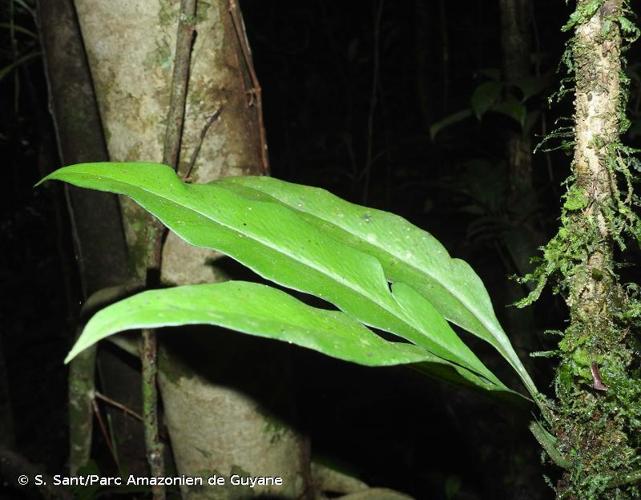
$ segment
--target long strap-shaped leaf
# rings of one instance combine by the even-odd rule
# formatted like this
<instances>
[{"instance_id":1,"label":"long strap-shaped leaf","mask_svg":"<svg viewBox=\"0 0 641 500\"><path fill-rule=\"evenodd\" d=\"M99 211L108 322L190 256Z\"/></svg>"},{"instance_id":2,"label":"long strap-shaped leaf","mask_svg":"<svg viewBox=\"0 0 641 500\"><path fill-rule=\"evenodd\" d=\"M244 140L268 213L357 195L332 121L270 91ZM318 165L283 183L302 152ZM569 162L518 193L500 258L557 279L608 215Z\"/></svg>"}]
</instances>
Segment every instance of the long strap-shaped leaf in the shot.
<instances>
[{"instance_id":1,"label":"long strap-shaped leaf","mask_svg":"<svg viewBox=\"0 0 641 500\"><path fill-rule=\"evenodd\" d=\"M465 261L450 257L443 245L430 234L413 225L403 218L393 214L349 203L322 189L294 184L267 177L237 177L218 180L219 185L235 186L239 194L256 199L277 201L305 215L307 221L341 241L376 257L380 262L389 281L407 283L430 301L445 318L491 344L513 367L533 397L539 393L521 362L496 317L488 294L480 278Z\"/></svg>"},{"instance_id":2,"label":"long strap-shaped leaf","mask_svg":"<svg viewBox=\"0 0 641 500\"><path fill-rule=\"evenodd\" d=\"M239 281L231 281L215 284L191 285L143 292L106 307L91 318L64 362L68 362L81 351L114 333L134 329L200 324L215 325L254 335L292 343L343 360L369 366L386 366L424 362L433 362L438 359L420 347L411 344L386 341L346 314L338 311L330 311L311 307L284 292L265 285Z\"/></svg>"},{"instance_id":3,"label":"long strap-shaped leaf","mask_svg":"<svg viewBox=\"0 0 641 500\"><path fill-rule=\"evenodd\" d=\"M193 245L215 249L231 256L266 278L290 288L313 294L330 302L365 324L394 333L413 342L446 361L452 363L462 376L469 378L469 370L481 375L504 391L506 387L491 373L452 331L447 337L437 336L418 330L390 293L381 265L376 258L328 237L293 211L278 203L257 201L238 194L220 184L194 185L182 183L170 168L159 164L133 163L93 163L62 168L46 178L66 181L75 185L127 195L153 214L178 235Z\"/></svg>"}]
</instances>

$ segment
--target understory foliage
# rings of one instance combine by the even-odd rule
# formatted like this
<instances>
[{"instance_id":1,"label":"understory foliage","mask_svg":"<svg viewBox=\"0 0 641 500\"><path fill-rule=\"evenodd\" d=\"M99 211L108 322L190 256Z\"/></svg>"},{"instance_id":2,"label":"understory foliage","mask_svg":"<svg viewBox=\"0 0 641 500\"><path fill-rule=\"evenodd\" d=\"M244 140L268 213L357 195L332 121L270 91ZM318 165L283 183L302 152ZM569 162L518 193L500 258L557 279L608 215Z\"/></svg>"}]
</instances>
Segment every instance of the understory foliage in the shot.
<instances>
[{"instance_id":1,"label":"understory foliage","mask_svg":"<svg viewBox=\"0 0 641 500\"><path fill-rule=\"evenodd\" d=\"M607 174L608 193L600 199L592 195L593 188L579 175L576 156L571 176L567 179L558 232L544 248L536 269L521 280L534 285L532 293L517 305L523 307L536 301L546 285L550 285L554 293L563 297L570 310L570 325L561 335L557 351L545 354L557 356L560 361L554 383L556 401L552 404L552 430L557 439L556 447L563 458L566 472L556 488L560 498L638 498L641 461L641 375L639 331L641 324L641 302L639 286L633 283L623 283L618 272L625 265L614 260L630 246L641 243L641 220L638 214L641 200L635 191L636 181L632 171L639 171L638 151L623 144L620 139L630 126L626 113L629 80L622 68L620 75L621 85L613 121L618 129L593 136L590 148L599 154L599 163ZM620 8L614 2L603 0L581 1L563 29L567 31L579 28L599 14L604 20L597 43L617 45L623 42L621 54L616 49L606 56L621 58L621 67L625 67L624 51L639 37L639 30L630 19L632 13L626 0ZM557 99L577 89L598 88L598 79L590 80L591 72L578 66L590 60L589 48L581 45L576 34L569 42L563 60L568 72L557 95ZM575 129L564 128L553 133L544 140L564 138L561 149L570 150L576 145ZM598 253L600 265L594 265Z\"/></svg>"},{"instance_id":2,"label":"understory foliage","mask_svg":"<svg viewBox=\"0 0 641 500\"><path fill-rule=\"evenodd\" d=\"M97 342L123 330L195 324L209 324L302 346L344 360L368 366L411 365L432 376L502 395L515 395L464 343L450 323L488 343L510 364L547 421L530 427L553 461L565 471L556 488L559 498L637 498L641 493L636 485L641 478L641 375L639 333L641 325L641 287L621 281L614 256L641 242L641 220L638 215L641 199L635 193L633 170L640 170L635 150L619 140L630 124L625 116L628 78L620 71L621 87L612 92L614 114L602 121L613 126L592 136L589 148L595 152L602 178L593 181L575 158L572 175L567 179L558 234L544 247L537 269L522 279L533 286L533 292L518 305L524 306L535 302L546 285L565 299L570 311L570 323L553 354L560 360L554 383L556 400L548 402L541 396L498 321L482 281L465 262L452 258L436 238L394 215L343 201L328 192L267 178L230 178L203 185L185 183L168 166L141 163L81 164L61 169L46 178L130 197L188 243L228 255L279 286L312 295L336 306L336 310L318 309L278 289L266 285L238 281L146 291L105 308L90 320L67 360ZM612 48L602 58L619 68L621 39L629 46L640 34L629 18L629 4L620 0L582 0L563 30L577 30L600 15L602 29L595 43ZM597 87L598 93L608 94L590 77L592 51L575 37L569 42L564 60L568 73L557 96ZM565 127L550 134L549 139L568 139L560 147L568 151L577 145L577 129ZM377 329L394 335L395 341L378 335Z\"/></svg>"},{"instance_id":3,"label":"understory foliage","mask_svg":"<svg viewBox=\"0 0 641 500\"><path fill-rule=\"evenodd\" d=\"M291 328L292 312L282 315L277 310L286 299L274 290L243 284L230 305L209 296L225 285L217 284L146 292L107 307L90 320L67 360L96 342L122 330L201 323L223 326L242 332L297 344L342 359L370 366L421 363L420 369L440 378L491 391L513 393L468 348L449 325L447 319L489 343L508 361L538 404L540 395L496 318L483 283L466 262L452 258L435 238L396 215L348 203L325 191L265 177L228 178L207 184L184 184L170 167L146 163L93 163L62 168L47 177L85 187L127 195L161 220L167 227L190 244L219 251L246 265L264 278L293 289L312 294L335 305L342 313L329 315L304 304L291 305L293 311L306 316L307 329ZM413 345L384 341L364 326L372 326L407 340ZM159 297L173 294L174 306L158 310ZM195 297L207 298L200 303Z\"/></svg>"}]
</instances>

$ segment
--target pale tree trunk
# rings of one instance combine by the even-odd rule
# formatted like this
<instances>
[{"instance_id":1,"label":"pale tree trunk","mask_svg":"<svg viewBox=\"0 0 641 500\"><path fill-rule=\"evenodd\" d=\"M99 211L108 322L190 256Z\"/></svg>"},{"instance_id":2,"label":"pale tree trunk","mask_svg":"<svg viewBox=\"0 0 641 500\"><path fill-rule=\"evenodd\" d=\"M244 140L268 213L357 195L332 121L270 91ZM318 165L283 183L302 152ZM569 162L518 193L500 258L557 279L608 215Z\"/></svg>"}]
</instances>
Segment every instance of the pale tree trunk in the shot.
<instances>
[{"instance_id":1,"label":"pale tree trunk","mask_svg":"<svg viewBox=\"0 0 641 500\"><path fill-rule=\"evenodd\" d=\"M555 383L558 402L555 430L560 449L568 461L567 471L558 485L558 498L636 498L640 491L634 486L641 478L639 468L639 422L628 415L638 414L639 376L634 364L639 350L634 338L636 325L629 322L631 295L626 295L618 280L614 258L614 241L625 234L622 225L628 217L625 197L617 185L616 171L626 173L626 158L619 139L623 98L621 54L621 35L618 21L623 13L623 0L605 0L595 12L578 18L571 47L576 81L575 94L575 145L572 169L574 178L569 188L562 218L567 235L565 252L576 252L566 256L575 261L566 276L571 322L560 345L561 362ZM577 12L587 12L594 3L590 0L578 0Z\"/></svg>"},{"instance_id":2,"label":"pale tree trunk","mask_svg":"<svg viewBox=\"0 0 641 500\"><path fill-rule=\"evenodd\" d=\"M571 326L566 332L564 342L570 348L560 370L575 360L579 346L587 348L585 354L597 370L603 369L603 347L618 339L606 338L614 333L611 302L614 298L613 261L613 246L604 211L611 207L614 182L607 164L609 160L608 147L618 141L621 60L620 49L621 41L617 27L610 25L608 38L603 38L605 17L602 8L585 23L577 27L573 53L576 69L575 112L575 151L572 166L576 181L577 192L589 199L586 208L572 216L577 237L583 233L596 243L578 267L570 281L568 304L571 311ZM594 391L582 384L558 378L557 391L561 410L564 414L557 430L563 449L576 453L578 465L584 465L587 475L605 472L596 470L593 464L604 466L623 450L617 442L625 437L613 415L598 416L609 420L606 434L604 427L583 421L584 411L575 407L578 401L583 401L582 405L599 407L608 394L600 393L595 379ZM559 497L566 496L568 491L574 494L588 487L587 480L573 471L566 474L559 484ZM611 9L621 9L622 0L605 2ZM588 0L580 0L577 5L586 4Z\"/></svg>"},{"instance_id":3,"label":"pale tree trunk","mask_svg":"<svg viewBox=\"0 0 641 500\"><path fill-rule=\"evenodd\" d=\"M228 366L222 353L244 350L231 333L226 333L206 348L206 364L213 368L218 380L213 379L211 373L195 373L191 362L182 362L169 342L161 351L159 379L168 430L178 471L188 475L240 473L283 477L285 486L270 491L285 498L302 497L307 486L306 441L281 417L280 409L273 411L264 402L270 391L281 392L288 382L273 360L258 359L256 352L239 356L236 366ZM179 3L167 1L119 0L112 1L76 0L76 7L92 73L111 161L161 161L169 99ZM199 4L195 22L196 36L192 56L179 170L186 171L195 151L200 149L189 176L194 182L205 182L224 176L263 173L265 168L260 112L249 71L251 63L248 53L241 48L244 37L242 24L234 23L226 0ZM220 279L220 273L210 263L220 256L186 245L170 233L163 248L162 281L173 284L209 282ZM152 239L148 217L128 200L122 200L127 237L138 275L144 276ZM251 364L268 367L259 371L263 394L235 386L235 375L251 369ZM231 498L239 493L220 488L183 492L189 498ZM179 340L179 350L192 351L185 359L191 359L196 351ZM255 488L253 495L266 492ZM219 385L221 377L228 385Z\"/></svg>"}]
</instances>

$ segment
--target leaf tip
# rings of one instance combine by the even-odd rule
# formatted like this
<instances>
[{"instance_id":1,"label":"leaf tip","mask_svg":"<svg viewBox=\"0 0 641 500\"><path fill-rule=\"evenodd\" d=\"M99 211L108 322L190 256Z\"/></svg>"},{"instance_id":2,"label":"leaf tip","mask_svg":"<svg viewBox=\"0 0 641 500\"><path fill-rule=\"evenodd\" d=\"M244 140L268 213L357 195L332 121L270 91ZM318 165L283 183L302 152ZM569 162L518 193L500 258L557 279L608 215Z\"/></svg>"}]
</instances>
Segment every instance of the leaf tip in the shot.
<instances>
[{"instance_id":1,"label":"leaf tip","mask_svg":"<svg viewBox=\"0 0 641 500\"><path fill-rule=\"evenodd\" d=\"M79 353L83 351L86 347L79 347L77 343L71 348L64 360L64 364L67 365L75 358L76 358Z\"/></svg>"},{"instance_id":2,"label":"leaf tip","mask_svg":"<svg viewBox=\"0 0 641 500\"><path fill-rule=\"evenodd\" d=\"M34 185L33 187L34 189L40 186L47 181L52 179L52 177L53 173L44 177L35 184Z\"/></svg>"}]
</instances>

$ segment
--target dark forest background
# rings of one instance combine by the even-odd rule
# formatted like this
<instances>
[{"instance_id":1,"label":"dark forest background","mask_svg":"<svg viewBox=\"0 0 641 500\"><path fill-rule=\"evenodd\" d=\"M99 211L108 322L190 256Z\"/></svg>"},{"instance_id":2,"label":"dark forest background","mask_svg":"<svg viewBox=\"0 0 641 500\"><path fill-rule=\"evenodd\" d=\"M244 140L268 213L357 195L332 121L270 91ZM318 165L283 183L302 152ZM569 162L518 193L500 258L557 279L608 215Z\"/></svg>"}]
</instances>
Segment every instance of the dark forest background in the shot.
<instances>
[{"instance_id":1,"label":"dark forest background","mask_svg":"<svg viewBox=\"0 0 641 500\"><path fill-rule=\"evenodd\" d=\"M273 175L281 179L324 187L351 201L399 213L436 236L453 255L467 260L484 280L499 317L522 355L552 348L556 338L543 332L561 327L565 312L560 302L547 295L529 311L519 312L507 306L528 292L507 277L524 271L537 246L554 234L570 158L554 138L532 158L532 191L515 199L505 146L514 134L529 137L533 148L544 136L571 118L571 97L549 108L548 99L559 87L562 76L557 71L568 35L560 31L572 8L561 1L530 2L528 80L517 82L505 80L499 2L486 0L445 1L319 0L246 0L241 3L263 93L265 120ZM52 474L64 472L66 456L66 367L62 364L80 307L78 275L74 264L72 236L61 186L34 189L34 183L59 164L47 102L46 83L38 50L37 28L30 13L33 3L4 1L0 13L0 154L3 180L0 201L0 377L7 381L0 401L13 415L14 450ZM300 387L296 397L302 424L311 436L315 454L372 484L392 487L421 499L470 498L550 498L552 493L543 480L544 473L554 479L554 471L540 464L538 446L526 430L530 414L476 394L425 379L402 369L367 369L336 362L308 352L298 352L295 375ZM629 145L639 145L641 97L637 52L628 53L631 84ZM554 360L535 358L527 362L540 388L549 393ZM491 355L487 363L509 380L508 371ZM531 238L519 240L525 226ZM18 27L12 40L10 23Z\"/></svg>"}]
</instances>

